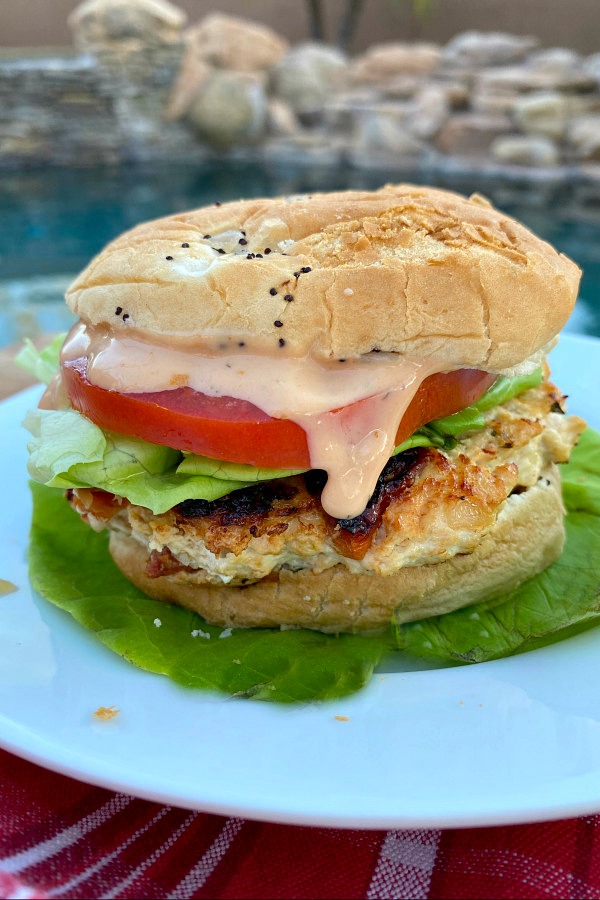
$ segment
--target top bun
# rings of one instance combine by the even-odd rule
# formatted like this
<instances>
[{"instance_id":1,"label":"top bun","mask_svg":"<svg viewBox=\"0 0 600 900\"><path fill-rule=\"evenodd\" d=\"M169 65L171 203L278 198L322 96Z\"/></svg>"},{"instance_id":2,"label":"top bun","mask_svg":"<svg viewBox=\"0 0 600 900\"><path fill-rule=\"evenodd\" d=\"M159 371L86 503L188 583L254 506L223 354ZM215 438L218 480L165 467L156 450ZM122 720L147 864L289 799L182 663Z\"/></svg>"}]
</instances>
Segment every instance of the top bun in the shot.
<instances>
[{"instance_id":1,"label":"top bun","mask_svg":"<svg viewBox=\"0 0 600 900\"><path fill-rule=\"evenodd\" d=\"M197 345L241 340L270 353L285 345L285 352L299 356L309 353L324 358L355 357L376 349L424 358L433 357L449 367L477 367L499 372L516 366L545 347L564 325L576 300L580 274L578 266L477 194L468 199L447 191L408 185L389 185L375 192L352 191L253 200L215 205L141 224L109 244L74 281L66 295L70 307L83 321L95 325L106 323L113 329L136 329L162 341L180 338Z\"/></svg>"}]
</instances>

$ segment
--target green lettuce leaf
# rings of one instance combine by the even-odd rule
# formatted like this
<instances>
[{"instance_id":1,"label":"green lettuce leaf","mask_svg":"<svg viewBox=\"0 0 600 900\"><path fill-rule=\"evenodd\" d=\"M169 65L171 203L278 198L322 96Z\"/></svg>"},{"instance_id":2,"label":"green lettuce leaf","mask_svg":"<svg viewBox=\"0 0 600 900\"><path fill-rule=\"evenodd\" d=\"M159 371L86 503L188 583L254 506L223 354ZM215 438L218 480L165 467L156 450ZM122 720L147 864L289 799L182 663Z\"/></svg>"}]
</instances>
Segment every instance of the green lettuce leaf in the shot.
<instances>
[{"instance_id":1,"label":"green lettuce leaf","mask_svg":"<svg viewBox=\"0 0 600 900\"><path fill-rule=\"evenodd\" d=\"M102 489L126 498L132 503L151 509L155 514L159 514L188 499L214 500L234 490L248 486L251 481L234 481L199 475L181 475L176 471L181 459L181 453L170 448L149 443L140 439L104 431L74 410L53 411L36 409L29 412L24 423L33 436L28 445L30 453L27 471L34 480L47 486L60 488L89 487Z\"/></svg>"},{"instance_id":2,"label":"green lettuce leaf","mask_svg":"<svg viewBox=\"0 0 600 900\"><path fill-rule=\"evenodd\" d=\"M563 497L567 510L590 512L600 516L600 443L598 433L589 428L581 435L578 445L569 462L561 466L561 472Z\"/></svg>"},{"instance_id":3,"label":"green lettuce leaf","mask_svg":"<svg viewBox=\"0 0 600 900\"><path fill-rule=\"evenodd\" d=\"M177 474L201 475L212 478L217 478L227 481L234 481L252 483L286 477L304 472L305 469L293 470L260 468L245 464L222 461L204 456L184 452L184 458L177 468Z\"/></svg>"},{"instance_id":4,"label":"green lettuce leaf","mask_svg":"<svg viewBox=\"0 0 600 900\"><path fill-rule=\"evenodd\" d=\"M507 594L443 615L415 622L395 625L397 646L413 655L448 663L482 662L547 644L600 622L600 434L588 428L582 436L568 464L562 467L563 493L567 510L566 522L566 546L559 560L546 570Z\"/></svg>"},{"instance_id":5,"label":"green lettuce leaf","mask_svg":"<svg viewBox=\"0 0 600 900\"><path fill-rule=\"evenodd\" d=\"M428 426L424 426L395 448L392 457L408 449L420 447L435 447L439 449L450 449L456 445L456 440L450 436L439 433Z\"/></svg>"},{"instance_id":6,"label":"green lettuce leaf","mask_svg":"<svg viewBox=\"0 0 600 900\"><path fill-rule=\"evenodd\" d=\"M103 431L78 413L72 410L62 410L58 411L34 409L28 412L23 424L33 437L28 444L29 455L28 470L31 477L35 480L45 484L62 487L81 486L61 483L60 479L67 476L71 468L82 463L95 463L102 460L107 445L107 441Z\"/></svg>"},{"instance_id":7,"label":"green lettuce leaf","mask_svg":"<svg viewBox=\"0 0 600 900\"><path fill-rule=\"evenodd\" d=\"M252 629L224 629L207 625L202 618L182 608L152 600L135 588L118 570L108 552L106 534L95 533L82 522L58 492L32 482L34 507L29 554L31 584L40 595L73 616L81 625L93 631L106 646L140 668L167 676L186 687L214 690L248 698L286 702L301 702L340 698L361 688L370 678L374 668L391 648L390 636L327 635L306 630Z\"/></svg>"},{"instance_id":8,"label":"green lettuce leaf","mask_svg":"<svg viewBox=\"0 0 600 900\"><path fill-rule=\"evenodd\" d=\"M30 339L26 338L23 347L15 358L15 362L43 383L48 384L59 371L59 355L66 335L64 333L56 336L50 344L41 351L36 348Z\"/></svg>"},{"instance_id":9,"label":"green lettuce leaf","mask_svg":"<svg viewBox=\"0 0 600 900\"><path fill-rule=\"evenodd\" d=\"M442 434L457 438L468 431L481 429L485 427L486 421L484 414L495 406L502 404L531 388L538 386L543 380L542 368L538 369L527 375L511 377L500 376L477 402L454 414L431 422L428 427Z\"/></svg>"}]
</instances>

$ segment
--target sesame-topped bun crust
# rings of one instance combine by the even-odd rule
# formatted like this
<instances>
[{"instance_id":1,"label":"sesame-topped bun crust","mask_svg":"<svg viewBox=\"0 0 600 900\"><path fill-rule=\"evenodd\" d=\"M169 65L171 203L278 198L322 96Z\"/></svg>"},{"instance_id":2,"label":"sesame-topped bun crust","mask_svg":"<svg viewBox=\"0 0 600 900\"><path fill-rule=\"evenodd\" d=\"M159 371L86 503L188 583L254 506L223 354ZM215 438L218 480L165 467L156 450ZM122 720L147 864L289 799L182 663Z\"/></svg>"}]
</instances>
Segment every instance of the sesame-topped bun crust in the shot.
<instances>
[{"instance_id":1,"label":"sesame-topped bun crust","mask_svg":"<svg viewBox=\"0 0 600 900\"><path fill-rule=\"evenodd\" d=\"M567 321L577 296L580 272L573 262L477 195L467 199L452 192L407 185L389 185L376 192L351 191L220 204L142 224L116 239L79 275L66 294L69 306L85 323L110 325L110 329L135 330L161 342L179 339L199 346L243 338L262 352L325 357L356 357L376 349L424 358L433 357L449 367L476 367L498 372L518 365L548 344Z\"/></svg>"}]
</instances>

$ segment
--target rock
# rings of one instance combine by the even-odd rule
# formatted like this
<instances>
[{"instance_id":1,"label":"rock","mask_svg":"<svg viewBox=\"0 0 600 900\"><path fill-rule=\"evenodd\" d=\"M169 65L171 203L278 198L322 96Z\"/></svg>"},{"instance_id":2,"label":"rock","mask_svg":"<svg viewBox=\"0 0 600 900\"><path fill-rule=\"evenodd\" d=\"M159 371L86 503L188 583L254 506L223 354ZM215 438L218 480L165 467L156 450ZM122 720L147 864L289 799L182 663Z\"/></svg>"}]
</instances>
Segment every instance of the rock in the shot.
<instances>
[{"instance_id":1,"label":"rock","mask_svg":"<svg viewBox=\"0 0 600 900\"><path fill-rule=\"evenodd\" d=\"M595 82L592 76L582 70L568 73L536 69L523 64L523 66L498 67L483 69L475 78L476 89L484 91L511 91L524 93L531 91L589 91L594 89Z\"/></svg>"},{"instance_id":2,"label":"rock","mask_svg":"<svg viewBox=\"0 0 600 900\"><path fill-rule=\"evenodd\" d=\"M345 56L338 50L324 45L313 43L296 45L275 67L272 74L274 94L287 103L296 113L303 114L319 112L333 93L345 87L348 81L348 64Z\"/></svg>"},{"instance_id":3,"label":"rock","mask_svg":"<svg viewBox=\"0 0 600 900\"><path fill-rule=\"evenodd\" d=\"M515 101L513 112L513 116L516 123L526 134L535 135L561 140L566 132L569 110L568 98L557 92L535 92L519 96Z\"/></svg>"},{"instance_id":4,"label":"rock","mask_svg":"<svg viewBox=\"0 0 600 900\"><path fill-rule=\"evenodd\" d=\"M422 88L415 97L411 105L411 111L409 117L409 127L412 134L423 139L431 139L440 129L448 117L450 109L446 91L442 87L431 84Z\"/></svg>"},{"instance_id":5,"label":"rock","mask_svg":"<svg viewBox=\"0 0 600 900\"><path fill-rule=\"evenodd\" d=\"M585 94L575 94L566 96L570 119L579 116L593 115L600 112L600 92Z\"/></svg>"},{"instance_id":6,"label":"rock","mask_svg":"<svg viewBox=\"0 0 600 900\"><path fill-rule=\"evenodd\" d=\"M591 189L593 204L596 208L600 203L600 162L592 162L587 164L580 164L579 169L581 176L587 180L587 186ZM583 194L582 199L584 202L588 200L587 196ZM586 205L591 205L588 201ZM581 194L581 190L577 193Z\"/></svg>"},{"instance_id":7,"label":"rock","mask_svg":"<svg viewBox=\"0 0 600 900\"><path fill-rule=\"evenodd\" d=\"M362 87L338 93L325 102L322 112L322 123L332 134L353 134L355 120L357 116L361 114L363 110L369 110L381 103L381 99L375 89Z\"/></svg>"},{"instance_id":8,"label":"rock","mask_svg":"<svg viewBox=\"0 0 600 900\"><path fill-rule=\"evenodd\" d=\"M309 131L303 130L290 137L274 137L266 143L264 149L264 158L280 163L304 166L308 158L314 165L328 167L340 165L347 145L336 136L318 131ZM330 168L325 168L325 177L322 186L323 190L331 190L330 175ZM294 186L290 185L289 193L297 193L302 191L305 186L303 182L297 182ZM317 173L312 170L311 175L312 182Z\"/></svg>"},{"instance_id":9,"label":"rock","mask_svg":"<svg viewBox=\"0 0 600 900\"><path fill-rule=\"evenodd\" d=\"M501 163L534 167L546 167L558 165L559 160L559 153L555 143L548 138L544 137L516 135L508 135L499 137L493 141L490 149L492 158Z\"/></svg>"},{"instance_id":10,"label":"rock","mask_svg":"<svg viewBox=\"0 0 600 900\"><path fill-rule=\"evenodd\" d=\"M593 116L589 115L575 118L570 123L568 131L568 140L578 159L592 162L596 161L600 161L600 115Z\"/></svg>"},{"instance_id":11,"label":"rock","mask_svg":"<svg viewBox=\"0 0 600 900\"><path fill-rule=\"evenodd\" d=\"M189 110L213 70L209 64L191 54L186 53L183 58L179 72L172 87L165 114L167 120L175 120L183 117Z\"/></svg>"},{"instance_id":12,"label":"rock","mask_svg":"<svg viewBox=\"0 0 600 900\"><path fill-rule=\"evenodd\" d=\"M157 148L169 146L171 140L181 140L180 126L175 126L171 129L165 129L163 120L173 81L180 65L181 44L167 44L153 47L147 45L136 49L129 48L127 52L119 53L110 48L98 49L93 57L96 63L96 77L106 95L113 97L116 117L122 132L127 151L145 157L153 152L148 148Z\"/></svg>"},{"instance_id":13,"label":"rock","mask_svg":"<svg viewBox=\"0 0 600 900\"><path fill-rule=\"evenodd\" d=\"M371 85L368 87L383 98L404 100L414 96L422 85L424 80L420 77L415 75L402 75L394 77L382 84L378 85Z\"/></svg>"},{"instance_id":14,"label":"rock","mask_svg":"<svg viewBox=\"0 0 600 900\"><path fill-rule=\"evenodd\" d=\"M491 90L478 87L473 92L471 96L471 107L473 111L486 115L508 115L512 110L516 101L520 94L513 90Z\"/></svg>"},{"instance_id":15,"label":"rock","mask_svg":"<svg viewBox=\"0 0 600 900\"><path fill-rule=\"evenodd\" d=\"M185 47L179 73L173 86L167 112L168 119L181 118L187 113L202 89L206 80L215 67L232 71L264 73L282 58L288 47L288 43L270 28L230 16L214 13L204 18L201 22L187 30L184 37Z\"/></svg>"},{"instance_id":16,"label":"rock","mask_svg":"<svg viewBox=\"0 0 600 900\"><path fill-rule=\"evenodd\" d=\"M267 111L267 123L268 133L273 136L280 137L285 137L297 134L300 128L300 125L294 113L288 105L282 101L274 98L269 100Z\"/></svg>"},{"instance_id":17,"label":"rock","mask_svg":"<svg viewBox=\"0 0 600 900\"><path fill-rule=\"evenodd\" d=\"M0 61L0 162L27 161L39 164L48 161L60 164L76 164L115 163L121 160L123 136L117 116L115 100L98 80L95 62L90 56L79 56L71 59L17 59Z\"/></svg>"},{"instance_id":18,"label":"rock","mask_svg":"<svg viewBox=\"0 0 600 900\"><path fill-rule=\"evenodd\" d=\"M469 85L459 80L443 78L445 79L437 79L438 83L442 86L446 93L448 102L452 110L464 110L469 109L471 93Z\"/></svg>"},{"instance_id":19,"label":"rock","mask_svg":"<svg viewBox=\"0 0 600 900\"><path fill-rule=\"evenodd\" d=\"M597 85L600 86L600 53L596 53L584 59L582 66L583 71L597 82Z\"/></svg>"},{"instance_id":20,"label":"rock","mask_svg":"<svg viewBox=\"0 0 600 900\"><path fill-rule=\"evenodd\" d=\"M197 24L189 28L185 34L186 52L184 57L192 56L196 59L215 67L244 72L253 72L269 69L280 61L289 48L289 42L269 27L243 19L218 13L214 13L207 16Z\"/></svg>"},{"instance_id":21,"label":"rock","mask_svg":"<svg viewBox=\"0 0 600 900\"><path fill-rule=\"evenodd\" d=\"M452 117L446 122L438 133L436 140L436 145L443 153L461 156L478 156L487 154L491 145L496 138L507 133L510 129L510 122L506 117L498 116L487 116L474 113L461 113Z\"/></svg>"},{"instance_id":22,"label":"rock","mask_svg":"<svg viewBox=\"0 0 600 900\"><path fill-rule=\"evenodd\" d=\"M362 110L355 118L355 125L352 148L353 153L360 159L370 155L383 156L396 163L400 157L415 158L423 151L423 143L412 134L407 126L409 107L396 104L392 107L382 107Z\"/></svg>"},{"instance_id":23,"label":"rock","mask_svg":"<svg viewBox=\"0 0 600 900\"><path fill-rule=\"evenodd\" d=\"M353 81L357 84L362 84L384 86L391 80L402 76L425 76L430 74L439 64L441 57L441 51L438 45L430 43L387 43L371 47L365 54L354 61L352 73Z\"/></svg>"},{"instance_id":24,"label":"rock","mask_svg":"<svg viewBox=\"0 0 600 900\"><path fill-rule=\"evenodd\" d=\"M145 160L198 158L202 155L202 148L186 128L174 122L166 128L163 119L164 102L173 70L159 63L153 68L141 52L129 54L128 59L135 62L135 71L127 66L123 72L103 68L98 59L88 54L73 57L0 60L0 163L29 161L34 164L77 165L112 164ZM162 52L151 55L152 59L162 58Z\"/></svg>"},{"instance_id":25,"label":"rock","mask_svg":"<svg viewBox=\"0 0 600 900\"><path fill-rule=\"evenodd\" d=\"M188 117L191 124L208 143L221 147L229 147L245 143L255 143L265 134L267 121L267 102L264 88L260 81L249 74L232 72L221 70L214 70L205 82L199 94L190 106Z\"/></svg>"},{"instance_id":26,"label":"rock","mask_svg":"<svg viewBox=\"0 0 600 900\"><path fill-rule=\"evenodd\" d=\"M179 42L187 17L183 11L166 0L85 0L69 16L68 23L73 33L74 43L79 49L92 52L105 48L133 50L146 46L157 46Z\"/></svg>"},{"instance_id":27,"label":"rock","mask_svg":"<svg viewBox=\"0 0 600 900\"><path fill-rule=\"evenodd\" d=\"M580 67L581 57L575 51L565 48L556 47L554 48L540 50L532 54L527 61L528 67L535 71L553 75L556 77L567 77L578 71Z\"/></svg>"},{"instance_id":28,"label":"rock","mask_svg":"<svg viewBox=\"0 0 600 900\"><path fill-rule=\"evenodd\" d=\"M531 36L520 36L498 32L487 32L469 31L458 35L449 42L443 50L443 58L446 63L462 66L493 66L510 64L522 61L534 50L539 46L539 40Z\"/></svg>"}]
</instances>

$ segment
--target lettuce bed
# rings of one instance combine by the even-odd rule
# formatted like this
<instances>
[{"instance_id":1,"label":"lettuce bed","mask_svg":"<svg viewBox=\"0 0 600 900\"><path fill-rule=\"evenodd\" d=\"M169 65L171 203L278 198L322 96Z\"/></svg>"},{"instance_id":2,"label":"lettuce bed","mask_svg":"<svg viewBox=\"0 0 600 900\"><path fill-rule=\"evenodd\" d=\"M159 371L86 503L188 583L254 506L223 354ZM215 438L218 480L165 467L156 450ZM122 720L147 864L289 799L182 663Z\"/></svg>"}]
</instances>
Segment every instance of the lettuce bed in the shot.
<instances>
[{"instance_id":1,"label":"lettuce bed","mask_svg":"<svg viewBox=\"0 0 600 900\"><path fill-rule=\"evenodd\" d=\"M109 557L106 535L92 532L69 507L58 490L32 483L34 507L29 556L32 585L44 598L71 614L79 623L95 632L103 643L135 665L152 672L163 674L190 688L202 688L250 698L286 702L334 699L353 693L368 682L376 665L395 647L446 664L481 662L541 646L595 624L600 618L600 435L588 428L568 464L562 467L563 492L567 509L567 543L560 561L513 592L443 616L390 628L389 635L370 637L354 635L333 636L304 630L249 629L228 630L207 625L198 615L147 598L124 578Z\"/></svg>"}]
</instances>

